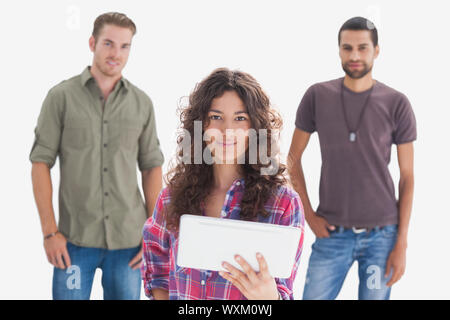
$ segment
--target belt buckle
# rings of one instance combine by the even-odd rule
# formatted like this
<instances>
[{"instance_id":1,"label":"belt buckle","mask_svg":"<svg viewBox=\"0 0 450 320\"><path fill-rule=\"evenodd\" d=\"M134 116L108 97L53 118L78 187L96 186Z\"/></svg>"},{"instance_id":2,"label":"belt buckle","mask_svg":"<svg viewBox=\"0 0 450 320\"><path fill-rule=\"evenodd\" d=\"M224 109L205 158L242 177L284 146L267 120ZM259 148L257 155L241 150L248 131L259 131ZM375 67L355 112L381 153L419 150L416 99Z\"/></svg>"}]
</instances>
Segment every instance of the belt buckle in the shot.
<instances>
[{"instance_id":1,"label":"belt buckle","mask_svg":"<svg viewBox=\"0 0 450 320\"><path fill-rule=\"evenodd\" d=\"M358 228L352 227L352 231L357 234L362 233L368 230L365 228Z\"/></svg>"}]
</instances>

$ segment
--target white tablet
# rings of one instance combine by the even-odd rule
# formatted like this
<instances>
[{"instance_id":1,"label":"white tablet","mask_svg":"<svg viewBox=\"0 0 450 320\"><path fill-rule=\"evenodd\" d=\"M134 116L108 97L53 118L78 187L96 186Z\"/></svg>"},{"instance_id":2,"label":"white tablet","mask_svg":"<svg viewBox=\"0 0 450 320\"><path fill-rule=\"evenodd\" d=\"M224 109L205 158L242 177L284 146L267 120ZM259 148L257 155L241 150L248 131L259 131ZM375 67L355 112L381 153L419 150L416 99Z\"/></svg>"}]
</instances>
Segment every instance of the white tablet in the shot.
<instances>
[{"instance_id":1,"label":"white tablet","mask_svg":"<svg viewBox=\"0 0 450 320\"><path fill-rule=\"evenodd\" d=\"M218 271L225 270L221 265L224 260L242 271L240 266L234 259L235 254L239 254L252 266L255 271L259 271L259 267L255 253L260 252L264 257L268 264L269 271L272 276L278 278L288 278L291 274L301 235L301 229L293 227L270 224L192 215L185 214L181 216L177 260L177 265L181 267Z\"/></svg>"}]
</instances>

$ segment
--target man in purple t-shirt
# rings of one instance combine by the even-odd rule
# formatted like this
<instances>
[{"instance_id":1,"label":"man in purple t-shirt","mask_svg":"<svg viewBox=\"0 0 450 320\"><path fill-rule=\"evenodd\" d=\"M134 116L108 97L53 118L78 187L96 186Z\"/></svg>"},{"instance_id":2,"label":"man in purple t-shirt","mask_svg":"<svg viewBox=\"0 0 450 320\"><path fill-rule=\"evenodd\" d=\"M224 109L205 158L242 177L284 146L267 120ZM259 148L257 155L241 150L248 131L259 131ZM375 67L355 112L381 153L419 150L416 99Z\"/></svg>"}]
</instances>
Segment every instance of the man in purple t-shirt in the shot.
<instances>
[{"instance_id":1,"label":"man in purple t-shirt","mask_svg":"<svg viewBox=\"0 0 450 320\"><path fill-rule=\"evenodd\" d=\"M316 236L309 263L303 295L303 299L336 299L347 273L354 261L358 261L359 275L359 299L389 299L391 286L400 279L405 270L408 226L412 207L414 179L413 170L413 142L416 138L416 121L410 104L405 95L372 78L372 68L379 51L377 30L371 21L361 17L355 17L344 23L338 34L339 52L345 77L312 85L306 92L299 105L295 123L296 127L288 156L288 167L292 184L302 199L308 224ZM314 211L308 198L301 160L311 134L317 130L320 143L322 162L318 209ZM394 185L388 169L392 144L396 144L400 174L398 202L396 199Z\"/></svg>"}]
</instances>

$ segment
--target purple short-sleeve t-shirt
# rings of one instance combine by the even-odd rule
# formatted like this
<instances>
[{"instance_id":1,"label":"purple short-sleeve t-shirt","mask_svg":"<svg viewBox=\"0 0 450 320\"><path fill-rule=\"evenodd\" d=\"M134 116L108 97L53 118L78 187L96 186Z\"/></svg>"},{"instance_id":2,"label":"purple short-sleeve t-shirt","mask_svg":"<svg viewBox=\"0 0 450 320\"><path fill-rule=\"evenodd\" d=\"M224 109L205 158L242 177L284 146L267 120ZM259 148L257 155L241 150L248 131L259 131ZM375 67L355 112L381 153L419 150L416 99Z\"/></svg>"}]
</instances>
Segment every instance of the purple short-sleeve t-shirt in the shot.
<instances>
[{"instance_id":1,"label":"purple short-sleeve t-shirt","mask_svg":"<svg viewBox=\"0 0 450 320\"><path fill-rule=\"evenodd\" d=\"M398 223L398 211L394 185L388 167L390 160L392 144L401 144L416 141L416 120L410 104L405 95L378 81L374 84L372 92L369 97L370 90L355 93L344 86L343 98L348 121L347 127L340 95L343 78L317 83L309 88L302 99L297 111L295 124L297 128L310 133L317 131L319 137L322 161L319 196L320 200L316 213L326 219L330 224L348 227L374 227ZM350 141L348 127L356 128L362 109L367 98L367 106L356 133L356 141Z\"/></svg>"}]
</instances>

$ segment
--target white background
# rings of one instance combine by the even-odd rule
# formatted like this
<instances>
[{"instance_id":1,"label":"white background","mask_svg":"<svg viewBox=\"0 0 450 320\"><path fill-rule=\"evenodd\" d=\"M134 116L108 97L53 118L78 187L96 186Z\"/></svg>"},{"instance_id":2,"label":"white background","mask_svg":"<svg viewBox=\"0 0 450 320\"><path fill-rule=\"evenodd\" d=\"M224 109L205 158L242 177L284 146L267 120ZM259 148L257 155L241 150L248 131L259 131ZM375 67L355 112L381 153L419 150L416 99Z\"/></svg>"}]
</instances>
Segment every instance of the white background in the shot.
<instances>
[{"instance_id":1,"label":"white background","mask_svg":"<svg viewBox=\"0 0 450 320\"><path fill-rule=\"evenodd\" d=\"M411 102L418 122L418 139L415 145L415 197L410 228L406 275L393 287L391 299L450 299L448 291L450 266L448 232L450 224L448 201L449 161L448 142L449 112L448 93L449 51L448 1L192 1L17 1L1 1L1 82L0 135L2 143L0 197L0 240L1 252L0 275L0 299L51 299L52 270L43 250L41 228L32 193L29 156L34 136L34 130L43 99L52 86L81 72L93 60L87 44L95 18L106 11L122 11L133 19L138 29L124 76L150 95L155 105L158 133L166 160L172 158L175 148L174 133L178 125L176 110L180 98L189 95L196 83L217 67L236 68L251 74L260 82L285 120L282 141L283 157L287 154L294 127L296 108L306 89L314 83L343 76L338 55L337 34L339 27L350 17L361 15L373 20L379 31L380 57L375 61L374 78L406 94ZM306 151L304 165L309 193L314 207L318 205L318 188L320 169L320 154L316 133ZM294 289L296 300L301 298L308 262L314 237L308 226L302 258ZM338 299L356 299L358 284L356 262L350 271ZM91 298L102 299L101 274L98 270ZM390 169L397 186L398 180L397 159L394 146ZM52 173L54 188L54 202L57 213L58 163Z\"/></svg>"}]
</instances>

